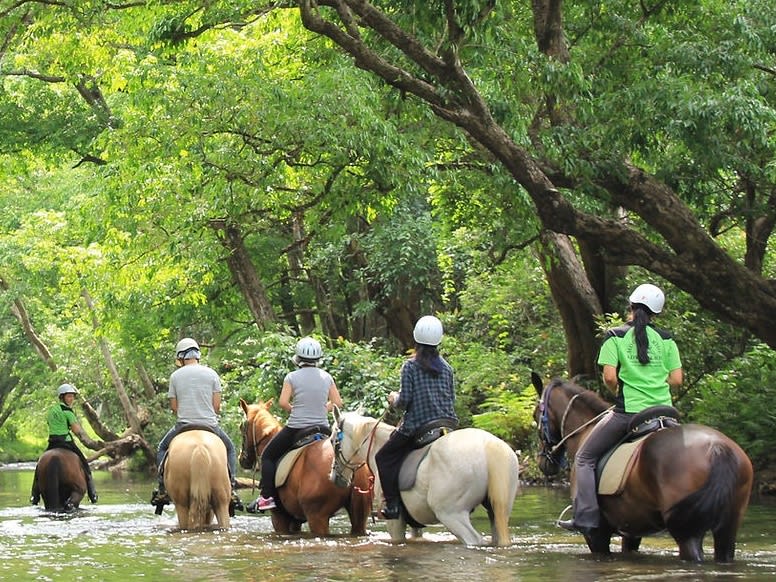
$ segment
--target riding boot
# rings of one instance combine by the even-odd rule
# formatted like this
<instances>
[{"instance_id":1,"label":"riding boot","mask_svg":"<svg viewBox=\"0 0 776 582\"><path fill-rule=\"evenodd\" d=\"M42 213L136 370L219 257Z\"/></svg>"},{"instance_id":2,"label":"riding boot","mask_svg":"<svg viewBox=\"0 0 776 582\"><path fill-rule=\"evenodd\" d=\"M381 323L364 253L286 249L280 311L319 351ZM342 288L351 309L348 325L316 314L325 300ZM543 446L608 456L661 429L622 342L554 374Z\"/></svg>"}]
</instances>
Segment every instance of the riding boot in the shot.
<instances>
[{"instance_id":1,"label":"riding boot","mask_svg":"<svg viewBox=\"0 0 776 582\"><path fill-rule=\"evenodd\" d=\"M97 503L98 499L98 496L95 489L94 484L93 476L89 473L87 476L87 494L92 504Z\"/></svg>"},{"instance_id":2,"label":"riding boot","mask_svg":"<svg viewBox=\"0 0 776 582\"><path fill-rule=\"evenodd\" d=\"M243 503L239 497L236 492L236 483L232 482L231 498L229 508L230 517L234 517L235 511L245 511L245 507Z\"/></svg>"},{"instance_id":3,"label":"riding boot","mask_svg":"<svg viewBox=\"0 0 776 582\"><path fill-rule=\"evenodd\" d=\"M399 518L401 508L399 499L393 498L385 499L385 503L381 511L383 519L390 520L394 520Z\"/></svg>"},{"instance_id":4,"label":"riding boot","mask_svg":"<svg viewBox=\"0 0 776 582\"><path fill-rule=\"evenodd\" d=\"M163 507L167 504L171 503L171 499L165 489L163 482L160 482L157 489L152 492L152 496L150 503L156 507L155 512L156 515L161 515L163 511Z\"/></svg>"}]
</instances>

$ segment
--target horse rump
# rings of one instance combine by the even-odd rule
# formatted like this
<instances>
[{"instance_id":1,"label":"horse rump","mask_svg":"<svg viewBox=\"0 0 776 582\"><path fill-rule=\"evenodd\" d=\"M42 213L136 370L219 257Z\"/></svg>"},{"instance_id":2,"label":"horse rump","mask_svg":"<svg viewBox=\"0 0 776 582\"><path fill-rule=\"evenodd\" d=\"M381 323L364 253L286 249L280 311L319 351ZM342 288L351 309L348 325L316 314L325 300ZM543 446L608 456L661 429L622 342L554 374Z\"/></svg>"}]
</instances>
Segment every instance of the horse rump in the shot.
<instances>
[{"instance_id":1,"label":"horse rump","mask_svg":"<svg viewBox=\"0 0 776 582\"><path fill-rule=\"evenodd\" d=\"M738 519L740 507L736 503L737 490L740 486L741 461L732 448L724 443L713 443L709 451L710 459L710 468L708 478L701 488L690 494L670 508L666 520L667 531L677 540L700 537L707 531L715 532L724 527L728 527Z\"/></svg>"}]
</instances>

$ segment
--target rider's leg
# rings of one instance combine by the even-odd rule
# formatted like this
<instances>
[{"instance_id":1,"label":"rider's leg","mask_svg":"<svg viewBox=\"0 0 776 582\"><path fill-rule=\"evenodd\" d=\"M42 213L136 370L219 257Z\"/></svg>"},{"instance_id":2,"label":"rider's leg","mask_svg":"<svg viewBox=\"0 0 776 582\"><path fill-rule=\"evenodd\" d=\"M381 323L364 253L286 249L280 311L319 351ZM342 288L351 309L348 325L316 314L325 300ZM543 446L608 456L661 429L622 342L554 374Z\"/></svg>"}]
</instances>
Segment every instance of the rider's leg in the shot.
<instances>
[{"instance_id":1,"label":"rider's leg","mask_svg":"<svg viewBox=\"0 0 776 582\"><path fill-rule=\"evenodd\" d=\"M412 449L413 439L409 436L403 434L398 431L394 431L386 443L376 454L376 464L385 502L382 512L385 519L398 519L400 510L399 471L402 463L408 453Z\"/></svg>"}]
</instances>

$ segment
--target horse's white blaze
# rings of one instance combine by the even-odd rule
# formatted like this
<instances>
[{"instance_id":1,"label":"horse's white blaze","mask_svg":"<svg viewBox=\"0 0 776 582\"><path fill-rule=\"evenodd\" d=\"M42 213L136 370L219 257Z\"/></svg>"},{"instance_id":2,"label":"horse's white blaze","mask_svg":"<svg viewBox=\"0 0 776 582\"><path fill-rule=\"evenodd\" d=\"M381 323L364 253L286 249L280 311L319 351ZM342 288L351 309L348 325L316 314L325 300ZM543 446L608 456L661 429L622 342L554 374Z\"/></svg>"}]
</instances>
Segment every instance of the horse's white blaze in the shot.
<instances>
[{"instance_id":1,"label":"horse's white blaze","mask_svg":"<svg viewBox=\"0 0 776 582\"><path fill-rule=\"evenodd\" d=\"M429 453L419 467L415 485L411 490L402 492L402 499L410 514L419 522L427 524L442 523L466 545L478 545L483 543L483 537L472 527L469 516L472 510L488 499L493 509L493 517L491 521L492 543L504 546L509 543L508 520L518 488L518 464L516 455L506 443L489 433L480 429L468 428L454 431L434 443ZM355 462L368 461L371 468L376 471L375 455L388 439L394 428L381 422L373 433L375 420L355 413L343 413L337 422L343 433L342 450L345 457ZM403 541L405 525L401 519L387 525L393 541Z\"/></svg>"}]
</instances>

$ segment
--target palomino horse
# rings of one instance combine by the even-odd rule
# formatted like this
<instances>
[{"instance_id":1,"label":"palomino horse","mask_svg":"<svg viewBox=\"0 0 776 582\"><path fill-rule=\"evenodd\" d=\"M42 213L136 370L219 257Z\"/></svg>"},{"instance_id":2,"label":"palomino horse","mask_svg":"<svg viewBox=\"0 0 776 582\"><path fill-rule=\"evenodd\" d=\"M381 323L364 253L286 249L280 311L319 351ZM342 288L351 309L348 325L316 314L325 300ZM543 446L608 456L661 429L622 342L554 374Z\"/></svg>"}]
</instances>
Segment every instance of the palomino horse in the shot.
<instances>
[{"instance_id":1,"label":"palomino horse","mask_svg":"<svg viewBox=\"0 0 776 582\"><path fill-rule=\"evenodd\" d=\"M204 529L210 526L214 516L219 528L225 529L230 527L229 505L231 498L231 484L229 476L226 447L218 435L206 430L188 430L175 436L169 447L164 466L164 484L175 506L178 522L181 529Z\"/></svg>"},{"instance_id":2,"label":"palomino horse","mask_svg":"<svg viewBox=\"0 0 776 582\"><path fill-rule=\"evenodd\" d=\"M271 511L273 527L276 533L286 534L299 533L304 522L308 521L310 532L321 537L329 535L329 519L344 506L349 516L352 535L365 535L372 499L368 469L363 468L354 474L352 482L341 486L331 481L330 475L334 459L334 449L329 439L321 439L307 445L296 460L283 485L278 488L278 507ZM272 401L249 404L241 399L240 404L247 418L242 427L242 446L239 459L242 468L253 469L259 465L261 453L274 435L282 429L281 423L269 412Z\"/></svg>"},{"instance_id":3,"label":"palomino horse","mask_svg":"<svg viewBox=\"0 0 776 582\"><path fill-rule=\"evenodd\" d=\"M592 553L608 554L611 537L615 532L622 536L622 551L637 551L642 537L667 530L678 543L680 559L698 561L703 559L702 541L706 532L711 530L714 540L714 559L719 562L730 562L734 558L736 535L749 501L753 476L751 461L738 445L720 432L702 425L688 424L659 429L645 438L629 473L615 495L598 495L602 518L601 526L585 537ZM591 428L611 406L597 395L571 382L555 379L545 388L540 377L534 373L531 378L540 398L535 414L541 442L540 467L547 476L557 473L564 448L572 459Z\"/></svg>"},{"instance_id":4,"label":"palomino horse","mask_svg":"<svg viewBox=\"0 0 776 582\"><path fill-rule=\"evenodd\" d=\"M49 511L70 511L76 509L85 495L87 486L86 475L80 459L77 454L65 448L53 448L45 451L40 457L36 466L33 485L33 494L39 494L43 498L45 509Z\"/></svg>"},{"instance_id":5,"label":"palomino horse","mask_svg":"<svg viewBox=\"0 0 776 582\"><path fill-rule=\"evenodd\" d=\"M410 489L401 492L402 502L416 526L441 523L466 545L483 545L484 537L471 525L470 514L481 503L486 509L490 520L493 545L508 545L510 541L508 523L514 500L519 488L517 455L506 443L486 431L473 428L451 431L432 443L427 454L419 464L414 484ZM395 427L355 412L340 413L335 407L335 421L332 439L336 442L338 463L350 467L365 464L375 468L375 454L387 441ZM402 515L398 520L388 520L388 529L393 541L400 542L405 539L406 521Z\"/></svg>"}]
</instances>

